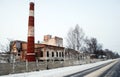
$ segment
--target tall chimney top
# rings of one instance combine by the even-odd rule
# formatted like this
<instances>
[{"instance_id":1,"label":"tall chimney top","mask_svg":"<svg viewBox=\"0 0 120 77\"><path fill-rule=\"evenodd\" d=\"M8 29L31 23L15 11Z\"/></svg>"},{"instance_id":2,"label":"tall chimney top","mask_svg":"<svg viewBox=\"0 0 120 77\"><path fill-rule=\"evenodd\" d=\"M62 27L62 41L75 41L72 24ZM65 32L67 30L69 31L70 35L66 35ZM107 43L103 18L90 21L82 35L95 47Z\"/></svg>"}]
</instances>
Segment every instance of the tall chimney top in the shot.
<instances>
[{"instance_id":1,"label":"tall chimney top","mask_svg":"<svg viewBox=\"0 0 120 77\"><path fill-rule=\"evenodd\" d=\"M34 5L34 2L30 2L30 5Z\"/></svg>"},{"instance_id":2,"label":"tall chimney top","mask_svg":"<svg viewBox=\"0 0 120 77\"><path fill-rule=\"evenodd\" d=\"M30 10L34 10L34 2L30 2Z\"/></svg>"}]
</instances>

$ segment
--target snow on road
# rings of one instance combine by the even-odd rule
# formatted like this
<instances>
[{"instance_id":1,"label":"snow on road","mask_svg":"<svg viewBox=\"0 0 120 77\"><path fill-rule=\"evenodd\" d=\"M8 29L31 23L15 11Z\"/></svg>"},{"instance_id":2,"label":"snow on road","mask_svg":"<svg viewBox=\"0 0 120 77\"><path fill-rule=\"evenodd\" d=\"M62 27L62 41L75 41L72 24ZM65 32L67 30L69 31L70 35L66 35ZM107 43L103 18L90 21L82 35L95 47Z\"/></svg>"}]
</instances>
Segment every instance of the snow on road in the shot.
<instances>
[{"instance_id":1,"label":"snow on road","mask_svg":"<svg viewBox=\"0 0 120 77\"><path fill-rule=\"evenodd\" d=\"M114 65L119 61L115 61L111 63L97 70L92 72L93 73L88 74L85 76L83 77L101 77L102 74Z\"/></svg>"},{"instance_id":2,"label":"snow on road","mask_svg":"<svg viewBox=\"0 0 120 77\"><path fill-rule=\"evenodd\" d=\"M74 66L65 67L53 69L47 70L37 71L25 73L13 74L12 74L1 76L0 77L61 77L71 74L81 71L94 67L99 65L113 61L114 60L108 60L106 61L102 61L94 63L87 64Z\"/></svg>"}]
</instances>

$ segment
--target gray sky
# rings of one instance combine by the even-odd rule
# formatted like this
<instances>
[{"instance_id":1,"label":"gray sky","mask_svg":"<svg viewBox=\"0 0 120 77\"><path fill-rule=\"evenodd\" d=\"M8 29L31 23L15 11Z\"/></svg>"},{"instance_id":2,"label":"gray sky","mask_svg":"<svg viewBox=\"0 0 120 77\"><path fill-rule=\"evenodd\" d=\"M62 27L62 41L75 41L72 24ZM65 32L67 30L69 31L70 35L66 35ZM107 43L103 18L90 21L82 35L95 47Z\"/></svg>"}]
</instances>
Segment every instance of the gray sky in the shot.
<instances>
[{"instance_id":1,"label":"gray sky","mask_svg":"<svg viewBox=\"0 0 120 77\"><path fill-rule=\"evenodd\" d=\"M97 38L99 43L102 43L104 48L107 48L111 50L116 51L120 53L120 34L119 36L120 30L120 0L35 0L35 38L36 42L38 40L42 41L43 39L43 35L50 34L54 36L59 36L64 38L64 42L69 29L77 24L83 29L86 35L86 36L93 37ZM0 0L0 24L0 43L7 41L4 39L9 38L18 40L22 40L26 41L27 39L28 25L29 5L29 0Z\"/></svg>"}]
</instances>

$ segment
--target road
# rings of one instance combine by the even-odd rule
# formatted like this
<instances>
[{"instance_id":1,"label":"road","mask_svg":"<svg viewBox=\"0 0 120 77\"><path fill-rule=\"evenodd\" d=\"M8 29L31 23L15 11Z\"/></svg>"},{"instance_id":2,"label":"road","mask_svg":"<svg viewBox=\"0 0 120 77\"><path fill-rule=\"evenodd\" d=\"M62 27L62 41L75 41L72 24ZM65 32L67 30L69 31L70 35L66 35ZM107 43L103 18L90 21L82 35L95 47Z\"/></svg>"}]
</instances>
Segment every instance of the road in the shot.
<instances>
[{"instance_id":1,"label":"road","mask_svg":"<svg viewBox=\"0 0 120 77\"><path fill-rule=\"evenodd\" d=\"M79 72L66 76L64 77L120 77L120 60L116 60L116 61L109 63L103 64L99 66L89 69Z\"/></svg>"},{"instance_id":2,"label":"road","mask_svg":"<svg viewBox=\"0 0 120 77\"><path fill-rule=\"evenodd\" d=\"M118 62L113 66L102 74L100 77L120 77L120 60L118 60Z\"/></svg>"}]
</instances>

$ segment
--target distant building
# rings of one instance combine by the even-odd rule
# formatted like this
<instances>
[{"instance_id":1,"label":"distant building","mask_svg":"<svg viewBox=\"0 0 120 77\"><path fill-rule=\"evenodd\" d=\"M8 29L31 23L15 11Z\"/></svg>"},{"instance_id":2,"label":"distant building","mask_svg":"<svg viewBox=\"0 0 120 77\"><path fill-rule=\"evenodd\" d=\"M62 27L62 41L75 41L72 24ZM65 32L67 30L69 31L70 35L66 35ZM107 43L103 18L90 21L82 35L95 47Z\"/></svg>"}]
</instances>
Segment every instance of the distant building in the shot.
<instances>
[{"instance_id":1,"label":"distant building","mask_svg":"<svg viewBox=\"0 0 120 77\"><path fill-rule=\"evenodd\" d=\"M44 44L56 46L63 47L63 39L59 37L56 36L52 38L52 36L50 35L45 35L44 38L44 42L41 44Z\"/></svg>"}]
</instances>

